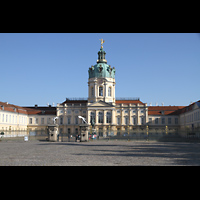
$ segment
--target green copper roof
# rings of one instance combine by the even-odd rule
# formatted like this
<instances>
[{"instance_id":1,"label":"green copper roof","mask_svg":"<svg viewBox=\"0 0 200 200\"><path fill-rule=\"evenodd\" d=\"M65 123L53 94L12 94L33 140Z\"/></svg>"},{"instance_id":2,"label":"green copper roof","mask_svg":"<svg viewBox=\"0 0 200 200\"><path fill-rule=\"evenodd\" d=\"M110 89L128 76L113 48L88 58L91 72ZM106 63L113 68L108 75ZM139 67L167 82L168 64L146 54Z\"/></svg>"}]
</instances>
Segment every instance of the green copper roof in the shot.
<instances>
[{"instance_id":1,"label":"green copper roof","mask_svg":"<svg viewBox=\"0 0 200 200\"><path fill-rule=\"evenodd\" d=\"M88 73L89 71L89 78L93 78L95 77L100 78L104 78L106 77L111 78L115 78L115 70L114 66L113 68L109 65L107 63L107 59L106 61L105 56L106 52L105 52L102 47L98 53L98 57L97 64L93 66L92 65L90 69L89 67Z\"/></svg>"}]
</instances>

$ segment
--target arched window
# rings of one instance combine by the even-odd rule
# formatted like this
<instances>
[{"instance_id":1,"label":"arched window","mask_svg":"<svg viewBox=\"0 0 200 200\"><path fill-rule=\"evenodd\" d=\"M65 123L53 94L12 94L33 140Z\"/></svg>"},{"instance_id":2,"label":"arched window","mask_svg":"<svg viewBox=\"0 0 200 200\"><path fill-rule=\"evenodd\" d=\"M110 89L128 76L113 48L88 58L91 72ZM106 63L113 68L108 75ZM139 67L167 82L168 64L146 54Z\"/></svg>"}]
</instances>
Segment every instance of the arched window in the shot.
<instances>
[{"instance_id":1,"label":"arched window","mask_svg":"<svg viewBox=\"0 0 200 200\"><path fill-rule=\"evenodd\" d=\"M108 96L111 96L111 87L109 87L108 90Z\"/></svg>"},{"instance_id":2,"label":"arched window","mask_svg":"<svg viewBox=\"0 0 200 200\"><path fill-rule=\"evenodd\" d=\"M103 87L101 85L99 88L99 96L103 96Z\"/></svg>"}]
</instances>

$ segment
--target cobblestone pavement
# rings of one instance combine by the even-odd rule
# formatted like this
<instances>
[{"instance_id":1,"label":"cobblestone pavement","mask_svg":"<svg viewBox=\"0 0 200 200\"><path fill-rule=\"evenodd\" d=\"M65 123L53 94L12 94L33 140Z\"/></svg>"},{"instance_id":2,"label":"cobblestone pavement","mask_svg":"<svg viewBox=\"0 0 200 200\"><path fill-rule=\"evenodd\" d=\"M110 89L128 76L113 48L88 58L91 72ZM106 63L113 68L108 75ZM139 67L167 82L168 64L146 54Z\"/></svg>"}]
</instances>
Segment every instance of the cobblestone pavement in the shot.
<instances>
[{"instance_id":1,"label":"cobblestone pavement","mask_svg":"<svg viewBox=\"0 0 200 200\"><path fill-rule=\"evenodd\" d=\"M0 141L0 165L13 166L39 166L60 165L69 166L91 166L126 165L138 165L140 166L157 165L161 166L166 165L200 165L200 143L172 142L162 142L130 141L94 141L78 143L74 142L52 142L30 141L26 142L22 141Z\"/></svg>"}]
</instances>

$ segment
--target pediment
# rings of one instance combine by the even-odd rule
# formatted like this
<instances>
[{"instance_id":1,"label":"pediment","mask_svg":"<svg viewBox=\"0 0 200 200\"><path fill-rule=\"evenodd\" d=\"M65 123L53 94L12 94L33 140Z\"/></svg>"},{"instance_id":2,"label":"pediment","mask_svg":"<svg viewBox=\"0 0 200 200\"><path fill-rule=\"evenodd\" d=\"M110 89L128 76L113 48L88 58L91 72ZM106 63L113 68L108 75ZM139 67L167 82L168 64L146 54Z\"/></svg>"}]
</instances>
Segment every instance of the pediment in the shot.
<instances>
[{"instance_id":1,"label":"pediment","mask_svg":"<svg viewBox=\"0 0 200 200\"><path fill-rule=\"evenodd\" d=\"M100 100L100 101L92 103L89 105L87 106L90 107L115 107L113 105Z\"/></svg>"}]
</instances>

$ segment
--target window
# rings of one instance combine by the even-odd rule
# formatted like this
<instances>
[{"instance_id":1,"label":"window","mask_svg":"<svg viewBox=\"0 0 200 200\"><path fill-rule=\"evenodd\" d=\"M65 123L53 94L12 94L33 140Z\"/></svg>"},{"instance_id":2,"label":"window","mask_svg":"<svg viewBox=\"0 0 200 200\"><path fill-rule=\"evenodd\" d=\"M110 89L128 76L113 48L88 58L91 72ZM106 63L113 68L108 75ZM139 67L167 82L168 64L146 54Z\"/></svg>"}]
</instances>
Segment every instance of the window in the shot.
<instances>
[{"instance_id":1,"label":"window","mask_svg":"<svg viewBox=\"0 0 200 200\"><path fill-rule=\"evenodd\" d=\"M125 124L128 125L128 117L125 117Z\"/></svg>"},{"instance_id":2,"label":"window","mask_svg":"<svg viewBox=\"0 0 200 200\"><path fill-rule=\"evenodd\" d=\"M71 114L71 110L69 110L68 109L67 114Z\"/></svg>"},{"instance_id":3,"label":"window","mask_svg":"<svg viewBox=\"0 0 200 200\"><path fill-rule=\"evenodd\" d=\"M168 118L168 124L171 124L171 118Z\"/></svg>"},{"instance_id":4,"label":"window","mask_svg":"<svg viewBox=\"0 0 200 200\"><path fill-rule=\"evenodd\" d=\"M111 123L111 113L109 112L107 112L106 117L106 123Z\"/></svg>"},{"instance_id":5,"label":"window","mask_svg":"<svg viewBox=\"0 0 200 200\"><path fill-rule=\"evenodd\" d=\"M95 114L96 113L92 112L90 114L90 124L92 121L93 118L95 123Z\"/></svg>"},{"instance_id":6,"label":"window","mask_svg":"<svg viewBox=\"0 0 200 200\"><path fill-rule=\"evenodd\" d=\"M152 118L149 118L149 124L153 123L152 122Z\"/></svg>"},{"instance_id":7,"label":"window","mask_svg":"<svg viewBox=\"0 0 200 200\"><path fill-rule=\"evenodd\" d=\"M119 126L120 122L120 117L118 117L117 119L117 123Z\"/></svg>"},{"instance_id":8,"label":"window","mask_svg":"<svg viewBox=\"0 0 200 200\"><path fill-rule=\"evenodd\" d=\"M158 124L158 118L155 118L155 124Z\"/></svg>"},{"instance_id":9,"label":"window","mask_svg":"<svg viewBox=\"0 0 200 200\"><path fill-rule=\"evenodd\" d=\"M99 128L99 136L103 136L103 128Z\"/></svg>"},{"instance_id":10,"label":"window","mask_svg":"<svg viewBox=\"0 0 200 200\"><path fill-rule=\"evenodd\" d=\"M162 124L165 124L165 118L162 118Z\"/></svg>"},{"instance_id":11,"label":"window","mask_svg":"<svg viewBox=\"0 0 200 200\"><path fill-rule=\"evenodd\" d=\"M108 90L108 96L111 96L111 87L109 87Z\"/></svg>"},{"instance_id":12,"label":"window","mask_svg":"<svg viewBox=\"0 0 200 200\"><path fill-rule=\"evenodd\" d=\"M38 124L38 118L35 118L35 124Z\"/></svg>"},{"instance_id":13,"label":"window","mask_svg":"<svg viewBox=\"0 0 200 200\"><path fill-rule=\"evenodd\" d=\"M41 118L41 124L44 124L44 118Z\"/></svg>"},{"instance_id":14,"label":"window","mask_svg":"<svg viewBox=\"0 0 200 200\"><path fill-rule=\"evenodd\" d=\"M124 113L127 114L128 114L128 110L125 110Z\"/></svg>"},{"instance_id":15,"label":"window","mask_svg":"<svg viewBox=\"0 0 200 200\"><path fill-rule=\"evenodd\" d=\"M144 122L144 117L141 117L141 123L143 126Z\"/></svg>"},{"instance_id":16,"label":"window","mask_svg":"<svg viewBox=\"0 0 200 200\"><path fill-rule=\"evenodd\" d=\"M175 118L175 124L178 124L178 118Z\"/></svg>"},{"instance_id":17,"label":"window","mask_svg":"<svg viewBox=\"0 0 200 200\"><path fill-rule=\"evenodd\" d=\"M71 124L71 117L68 117L67 120L68 124Z\"/></svg>"},{"instance_id":18,"label":"window","mask_svg":"<svg viewBox=\"0 0 200 200\"><path fill-rule=\"evenodd\" d=\"M117 110L117 113L120 114L120 110Z\"/></svg>"},{"instance_id":19,"label":"window","mask_svg":"<svg viewBox=\"0 0 200 200\"><path fill-rule=\"evenodd\" d=\"M32 118L29 118L29 124L32 124Z\"/></svg>"},{"instance_id":20,"label":"window","mask_svg":"<svg viewBox=\"0 0 200 200\"><path fill-rule=\"evenodd\" d=\"M78 116L75 116L75 124L78 124Z\"/></svg>"},{"instance_id":21,"label":"window","mask_svg":"<svg viewBox=\"0 0 200 200\"><path fill-rule=\"evenodd\" d=\"M103 87L101 85L99 88L99 96L103 96Z\"/></svg>"},{"instance_id":22,"label":"window","mask_svg":"<svg viewBox=\"0 0 200 200\"><path fill-rule=\"evenodd\" d=\"M133 117L133 124L136 125L136 117Z\"/></svg>"},{"instance_id":23,"label":"window","mask_svg":"<svg viewBox=\"0 0 200 200\"><path fill-rule=\"evenodd\" d=\"M60 123L62 126L63 122L63 117L60 117Z\"/></svg>"},{"instance_id":24,"label":"window","mask_svg":"<svg viewBox=\"0 0 200 200\"><path fill-rule=\"evenodd\" d=\"M47 120L47 124L50 124L51 122L51 118L48 118Z\"/></svg>"},{"instance_id":25,"label":"window","mask_svg":"<svg viewBox=\"0 0 200 200\"><path fill-rule=\"evenodd\" d=\"M103 123L103 112L99 112L98 119L98 123Z\"/></svg>"}]
</instances>

